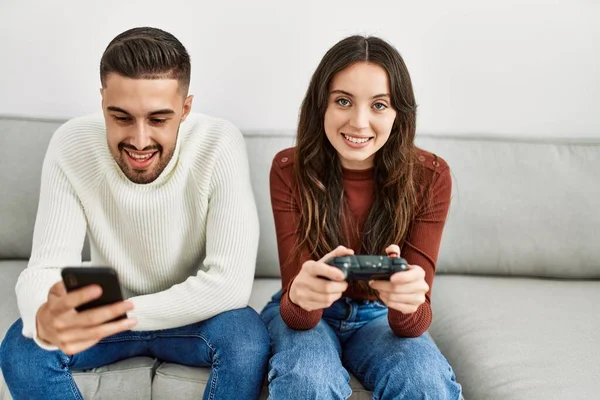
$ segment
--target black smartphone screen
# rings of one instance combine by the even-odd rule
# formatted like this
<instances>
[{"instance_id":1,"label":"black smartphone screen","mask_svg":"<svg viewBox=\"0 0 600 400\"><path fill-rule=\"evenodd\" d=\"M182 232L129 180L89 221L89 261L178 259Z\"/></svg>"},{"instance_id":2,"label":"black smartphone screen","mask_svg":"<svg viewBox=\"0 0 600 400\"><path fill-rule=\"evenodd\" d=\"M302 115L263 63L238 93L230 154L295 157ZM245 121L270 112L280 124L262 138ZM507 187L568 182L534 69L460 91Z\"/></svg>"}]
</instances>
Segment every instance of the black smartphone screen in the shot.
<instances>
[{"instance_id":1,"label":"black smartphone screen","mask_svg":"<svg viewBox=\"0 0 600 400\"><path fill-rule=\"evenodd\" d=\"M94 284L99 285L102 289L102 293L101 297L79 306L75 309L79 312L102 306L108 305L123 300L121 289L116 271L110 267L64 267L61 272L63 281L65 285L67 292L69 292ZM119 319L126 318L126 314L115 319Z\"/></svg>"}]
</instances>

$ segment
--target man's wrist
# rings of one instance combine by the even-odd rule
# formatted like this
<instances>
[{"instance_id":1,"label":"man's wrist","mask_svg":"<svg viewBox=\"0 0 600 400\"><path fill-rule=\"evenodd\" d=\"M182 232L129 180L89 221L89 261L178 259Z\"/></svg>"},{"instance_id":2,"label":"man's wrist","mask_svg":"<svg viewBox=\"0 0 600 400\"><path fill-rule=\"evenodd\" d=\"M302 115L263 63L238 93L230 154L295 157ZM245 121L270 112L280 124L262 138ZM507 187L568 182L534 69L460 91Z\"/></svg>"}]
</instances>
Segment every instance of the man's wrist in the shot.
<instances>
[{"instance_id":1,"label":"man's wrist","mask_svg":"<svg viewBox=\"0 0 600 400\"><path fill-rule=\"evenodd\" d=\"M52 345L48 340L43 337L41 332L39 328L40 326L38 319L38 317L40 310L37 311L35 318L35 325L36 335L35 335L38 340L44 344L51 345Z\"/></svg>"}]
</instances>

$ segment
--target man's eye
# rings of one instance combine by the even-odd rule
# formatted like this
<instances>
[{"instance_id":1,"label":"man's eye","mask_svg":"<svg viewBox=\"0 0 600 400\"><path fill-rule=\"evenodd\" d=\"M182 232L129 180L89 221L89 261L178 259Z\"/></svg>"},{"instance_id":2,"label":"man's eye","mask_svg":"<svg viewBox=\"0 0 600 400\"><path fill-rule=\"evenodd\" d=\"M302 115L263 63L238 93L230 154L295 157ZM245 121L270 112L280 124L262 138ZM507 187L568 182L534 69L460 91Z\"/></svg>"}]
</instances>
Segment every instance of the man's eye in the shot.
<instances>
[{"instance_id":1,"label":"man's eye","mask_svg":"<svg viewBox=\"0 0 600 400\"><path fill-rule=\"evenodd\" d=\"M168 120L164 119L151 119L151 122L158 125L163 124Z\"/></svg>"},{"instance_id":2,"label":"man's eye","mask_svg":"<svg viewBox=\"0 0 600 400\"><path fill-rule=\"evenodd\" d=\"M384 104L379 102L380 103L375 103L373 106L376 110L381 111L386 109L387 107L388 106Z\"/></svg>"},{"instance_id":3,"label":"man's eye","mask_svg":"<svg viewBox=\"0 0 600 400\"><path fill-rule=\"evenodd\" d=\"M118 122L125 122L129 120L129 117L126 117L113 115L113 119Z\"/></svg>"},{"instance_id":4,"label":"man's eye","mask_svg":"<svg viewBox=\"0 0 600 400\"><path fill-rule=\"evenodd\" d=\"M336 100L336 101L340 106L344 107L348 107L350 104L350 102L346 99L341 98L341 99Z\"/></svg>"}]
</instances>

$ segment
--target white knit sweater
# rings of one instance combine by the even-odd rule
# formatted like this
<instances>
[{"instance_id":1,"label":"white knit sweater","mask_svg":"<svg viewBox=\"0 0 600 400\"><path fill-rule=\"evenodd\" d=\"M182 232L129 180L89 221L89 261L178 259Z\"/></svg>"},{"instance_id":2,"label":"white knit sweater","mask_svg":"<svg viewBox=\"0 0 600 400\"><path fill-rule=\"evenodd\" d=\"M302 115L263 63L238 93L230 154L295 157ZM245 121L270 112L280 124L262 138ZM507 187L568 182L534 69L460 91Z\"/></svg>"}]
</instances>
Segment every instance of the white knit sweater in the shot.
<instances>
[{"instance_id":1,"label":"white knit sweater","mask_svg":"<svg viewBox=\"0 0 600 400\"><path fill-rule=\"evenodd\" d=\"M91 246L91 265L115 267L125 292L130 293L135 309L128 314L138 320L135 330L152 330L173 328L204 320L228 310L246 306L251 292L257 253L259 230L257 211L250 182L248 161L243 137L233 125L225 121L199 114L191 114L181 126L173 158L159 177L153 183L140 185L131 182L118 167L108 149L104 120L101 114L73 119L59 128L51 140L43 165L39 206L34 232L32 254L27 268L21 273L16 286L18 304L23 322L23 335L34 338L43 348L49 348L37 340L35 317L38 309L46 301L50 287L61 279L60 267L82 265L81 254L87 230Z\"/></svg>"}]
</instances>

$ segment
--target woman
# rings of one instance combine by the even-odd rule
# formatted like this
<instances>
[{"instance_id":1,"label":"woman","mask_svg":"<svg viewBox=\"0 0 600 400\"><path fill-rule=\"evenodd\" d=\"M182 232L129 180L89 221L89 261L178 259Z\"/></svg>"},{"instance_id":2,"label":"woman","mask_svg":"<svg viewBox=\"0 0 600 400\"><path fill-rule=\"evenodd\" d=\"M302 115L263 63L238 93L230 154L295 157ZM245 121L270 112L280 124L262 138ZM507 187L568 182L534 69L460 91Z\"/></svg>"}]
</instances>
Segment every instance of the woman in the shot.
<instances>
[{"instance_id":1,"label":"woman","mask_svg":"<svg viewBox=\"0 0 600 400\"><path fill-rule=\"evenodd\" d=\"M352 36L341 41L328 51L314 73L301 109L296 147L284 150L275 156L270 175L271 195L276 229L283 287L260 314L270 331L273 356L270 362L269 381L270 396L275 399L337 399L350 397L349 371L378 399L459 399L461 390L451 368L426 332L432 320L430 296L440 242L451 196L451 177L449 167L443 159L415 147L416 105L409 73L399 53L383 40L373 37ZM385 254L406 258L409 270L392 275L389 281L345 281L342 272L324 262L331 257L353 254Z\"/></svg>"}]
</instances>

